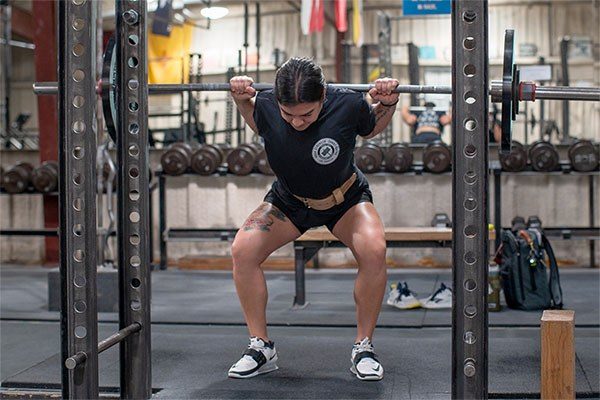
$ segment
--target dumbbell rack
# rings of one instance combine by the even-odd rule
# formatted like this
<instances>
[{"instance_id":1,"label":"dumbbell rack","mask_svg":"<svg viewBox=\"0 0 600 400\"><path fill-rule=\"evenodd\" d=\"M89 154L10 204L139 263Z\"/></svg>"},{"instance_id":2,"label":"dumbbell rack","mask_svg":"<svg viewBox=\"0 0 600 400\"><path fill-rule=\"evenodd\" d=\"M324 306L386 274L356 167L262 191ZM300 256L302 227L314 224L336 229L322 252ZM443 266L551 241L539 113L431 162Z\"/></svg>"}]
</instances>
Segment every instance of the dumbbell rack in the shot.
<instances>
[{"instance_id":1,"label":"dumbbell rack","mask_svg":"<svg viewBox=\"0 0 600 400\"><path fill-rule=\"evenodd\" d=\"M54 236L58 237L58 227L54 228L0 228L0 236L43 236L45 237L50 236ZM57 196L58 192L41 193L32 189L29 189L25 191L20 193L9 193L4 190L0 190L0 195L34 195L53 196Z\"/></svg>"},{"instance_id":2,"label":"dumbbell rack","mask_svg":"<svg viewBox=\"0 0 600 400\"><path fill-rule=\"evenodd\" d=\"M600 240L600 228L594 226L595 211L594 176L600 176L600 171L582 172L577 172L572 169L570 163L561 160L558 171L544 172L532 170L530 165L522 172L508 172L502 170L499 160L491 157L489 163L489 171L494 177L494 226L501 227L501 214L502 210L501 197L501 175L568 176L589 176L589 227L569 227L565 226L549 227L543 227L547 237L565 240L590 240L590 265L594 267L595 240ZM160 269L167 269L167 242L225 242L232 241L238 228L196 228L188 227L168 228L166 216L166 178L171 176L157 170L159 197ZM440 173L433 173L425 171L422 161L417 156L408 171L397 174L407 176L422 175L451 175L451 170ZM413 151L421 152L427 146L410 144ZM490 154L497 154L497 145L490 145ZM228 172L221 168L215 175L224 176ZM495 241L496 248L500 245L501 235L497 235ZM562 154L564 150L562 145L558 145L557 150ZM382 171L373 174L396 174ZM198 175L191 173L186 173L180 176Z\"/></svg>"}]
</instances>

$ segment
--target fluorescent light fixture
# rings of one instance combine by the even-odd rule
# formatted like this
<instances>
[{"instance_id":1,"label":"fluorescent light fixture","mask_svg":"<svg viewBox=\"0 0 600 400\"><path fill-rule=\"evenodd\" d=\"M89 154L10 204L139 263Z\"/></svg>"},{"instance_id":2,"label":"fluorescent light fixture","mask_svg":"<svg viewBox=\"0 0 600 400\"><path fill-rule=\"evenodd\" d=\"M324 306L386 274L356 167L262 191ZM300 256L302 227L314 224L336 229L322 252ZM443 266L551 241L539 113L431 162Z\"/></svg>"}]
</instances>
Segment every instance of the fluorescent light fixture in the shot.
<instances>
[{"instance_id":1,"label":"fluorescent light fixture","mask_svg":"<svg viewBox=\"0 0 600 400\"><path fill-rule=\"evenodd\" d=\"M210 19L219 19L225 17L229 12L228 8L224 7L210 7L206 8L203 8L200 12L203 17Z\"/></svg>"}]
</instances>

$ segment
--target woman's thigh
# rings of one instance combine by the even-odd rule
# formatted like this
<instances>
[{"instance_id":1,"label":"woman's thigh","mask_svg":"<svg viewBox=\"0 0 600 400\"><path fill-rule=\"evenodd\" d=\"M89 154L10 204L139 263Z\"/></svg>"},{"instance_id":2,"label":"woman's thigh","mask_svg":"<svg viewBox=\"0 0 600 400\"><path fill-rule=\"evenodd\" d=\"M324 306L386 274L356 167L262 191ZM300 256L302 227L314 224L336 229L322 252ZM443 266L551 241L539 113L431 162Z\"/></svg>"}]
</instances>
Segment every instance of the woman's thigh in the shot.
<instances>
[{"instance_id":1,"label":"woman's thigh","mask_svg":"<svg viewBox=\"0 0 600 400\"><path fill-rule=\"evenodd\" d=\"M373 204L369 202L363 202L357 204L348 210L335 226L332 232L342 242L351 249L358 261L375 258L383 258L385 261L385 253L386 245L384 227L380 217Z\"/></svg>"},{"instance_id":2,"label":"woman's thigh","mask_svg":"<svg viewBox=\"0 0 600 400\"><path fill-rule=\"evenodd\" d=\"M277 249L299 237L300 233L291 221L275 206L264 201L260 206L251 213L237 233L232 246L232 254L234 258L261 262Z\"/></svg>"}]
</instances>

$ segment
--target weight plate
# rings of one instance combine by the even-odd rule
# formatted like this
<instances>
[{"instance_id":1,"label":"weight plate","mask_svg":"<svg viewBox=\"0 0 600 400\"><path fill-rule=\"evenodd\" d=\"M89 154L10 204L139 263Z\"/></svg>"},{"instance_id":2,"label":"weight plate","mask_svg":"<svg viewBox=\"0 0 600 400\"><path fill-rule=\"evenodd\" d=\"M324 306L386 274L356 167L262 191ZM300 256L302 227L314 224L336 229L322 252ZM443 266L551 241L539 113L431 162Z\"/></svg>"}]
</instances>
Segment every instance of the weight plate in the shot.
<instances>
[{"instance_id":1,"label":"weight plate","mask_svg":"<svg viewBox=\"0 0 600 400\"><path fill-rule=\"evenodd\" d=\"M521 143L516 141L512 141L512 146L511 150L509 154L504 154L500 152L499 157L502 168L504 171L513 172L517 172L521 171L525 169L527 165L527 153L525 149Z\"/></svg>"},{"instance_id":2,"label":"weight plate","mask_svg":"<svg viewBox=\"0 0 600 400\"><path fill-rule=\"evenodd\" d=\"M413 161L413 157L411 152L410 147L405 144L401 143L395 143L390 146L387 150L385 154L385 167L386 171L399 173L404 172L409 170L411 166Z\"/></svg>"},{"instance_id":3,"label":"weight plate","mask_svg":"<svg viewBox=\"0 0 600 400\"><path fill-rule=\"evenodd\" d=\"M250 174L254 168L256 162L256 158L258 154L258 150L256 144L242 144L230 153L227 157L228 170L232 173L241 176Z\"/></svg>"},{"instance_id":4,"label":"weight plate","mask_svg":"<svg viewBox=\"0 0 600 400\"><path fill-rule=\"evenodd\" d=\"M192 156L191 161L191 167L194 172L201 175L210 175L214 173L221 164L223 160L223 153L217 146L209 144L201 146Z\"/></svg>"},{"instance_id":5,"label":"weight plate","mask_svg":"<svg viewBox=\"0 0 600 400\"><path fill-rule=\"evenodd\" d=\"M585 140L578 140L569 147L568 154L572 167L576 171L583 172L587 172L595 170L598 168L599 161L598 152L598 147L594 145L591 141Z\"/></svg>"},{"instance_id":6,"label":"weight plate","mask_svg":"<svg viewBox=\"0 0 600 400\"><path fill-rule=\"evenodd\" d=\"M426 148L423 155L423 163L426 170L430 172L437 173L441 173L449 169L451 162L451 153L447 145L440 141L436 141L429 144Z\"/></svg>"},{"instance_id":7,"label":"weight plate","mask_svg":"<svg viewBox=\"0 0 600 400\"><path fill-rule=\"evenodd\" d=\"M536 171L548 172L557 170L559 163L559 155L555 147L551 143L539 140L533 143L529 149L529 157L532 168Z\"/></svg>"},{"instance_id":8,"label":"weight plate","mask_svg":"<svg viewBox=\"0 0 600 400\"><path fill-rule=\"evenodd\" d=\"M257 167L259 171L260 172L265 175L274 175L274 173L270 166L265 150L262 150L257 156L257 162L256 160Z\"/></svg>"},{"instance_id":9,"label":"weight plate","mask_svg":"<svg viewBox=\"0 0 600 400\"><path fill-rule=\"evenodd\" d=\"M368 173L372 173L377 172L380 170L384 155L382 149L377 145L373 143L365 143L356 150L355 157L356 164L359 169L363 172Z\"/></svg>"},{"instance_id":10,"label":"weight plate","mask_svg":"<svg viewBox=\"0 0 600 400\"><path fill-rule=\"evenodd\" d=\"M114 33L108 41L103 57L103 63L101 81L101 92L103 113L106 127L109 135L115 144L116 142L116 132L117 114L115 96L116 72L116 41Z\"/></svg>"},{"instance_id":11,"label":"weight plate","mask_svg":"<svg viewBox=\"0 0 600 400\"><path fill-rule=\"evenodd\" d=\"M54 161L46 161L39 167L35 169L32 173L31 177L32 183L35 189L40 192L44 193L48 193L57 190L58 184L58 164Z\"/></svg>"},{"instance_id":12,"label":"weight plate","mask_svg":"<svg viewBox=\"0 0 600 400\"><path fill-rule=\"evenodd\" d=\"M504 53L503 68L502 91L502 135L500 152L506 155L510 153L512 137L512 122L514 119L514 98L513 93L515 93L514 88L515 69L514 62L514 30L505 30Z\"/></svg>"}]
</instances>

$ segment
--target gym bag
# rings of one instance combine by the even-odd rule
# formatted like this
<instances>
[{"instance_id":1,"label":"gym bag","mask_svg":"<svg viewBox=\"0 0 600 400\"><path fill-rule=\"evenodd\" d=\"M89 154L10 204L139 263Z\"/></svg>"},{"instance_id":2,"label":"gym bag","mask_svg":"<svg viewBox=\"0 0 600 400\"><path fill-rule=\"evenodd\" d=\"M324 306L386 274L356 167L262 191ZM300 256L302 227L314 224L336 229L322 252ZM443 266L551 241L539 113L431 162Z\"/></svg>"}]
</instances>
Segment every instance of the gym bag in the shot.
<instances>
[{"instance_id":1,"label":"gym bag","mask_svg":"<svg viewBox=\"0 0 600 400\"><path fill-rule=\"evenodd\" d=\"M511 308L525 310L542 310L552 308L559 309L563 308L562 292L557 263L552 247L540 228L530 226L526 228L512 230L508 229L502 230L502 243L496 254L496 261L500 268L500 275L507 305ZM544 253L548 255L549 263L548 267Z\"/></svg>"}]
</instances>

